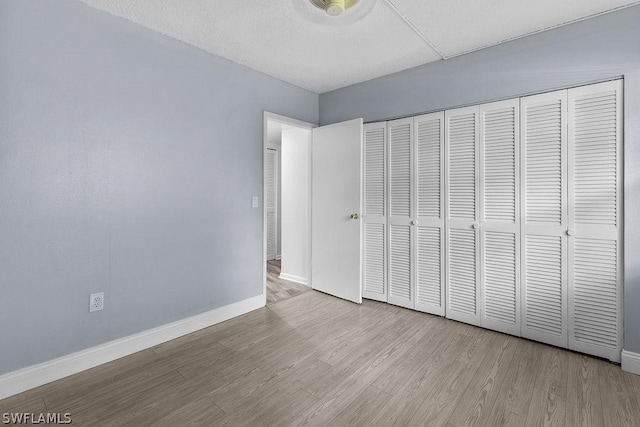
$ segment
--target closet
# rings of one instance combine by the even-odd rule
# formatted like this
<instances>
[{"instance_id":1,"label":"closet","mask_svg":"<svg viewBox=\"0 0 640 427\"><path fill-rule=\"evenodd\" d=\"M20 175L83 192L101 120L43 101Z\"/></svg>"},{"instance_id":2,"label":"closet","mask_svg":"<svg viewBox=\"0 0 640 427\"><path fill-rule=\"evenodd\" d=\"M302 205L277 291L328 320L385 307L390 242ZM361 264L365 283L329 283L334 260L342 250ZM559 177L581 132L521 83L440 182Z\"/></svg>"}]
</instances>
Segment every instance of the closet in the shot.
<instances>
[{"instance_id":1,"label":"closet","mask_svg":"<svg viewBox=\"0 0 640 427\"><path fill-rule=\"evenodd\" d=\"M444 137L444 113L435 113L418 117L365 125L364 150L364 284L363 293L364 297L434 314L444 315L444 285L443 244L444 240L443 191L442 173L444 160L442 148ZM388 214L386 216L383 202L387 198ZM388 221L388 226L385 234L385 225Z\"/></svg>"},{"instance_id":2,"label":"closet","mask_svg":"<svg viewBox=\"0 0 640 427\"><path fill-rule=\"evenodd\" d=\"M519 106L518 99L446 111L446 161L445 180L447 206L446 239L447 257L446 279L447 298L446 313L449 318L512 334L519 334L519 168L518 164L519 140Z\"/></svg>"},{"instance_id":3,"label":"closet","mask_svg":"<svg viewBox=\"0 0 640 427\"><path fill-rule=\"evenodd\" d=\"M364 297L446 317L463 322L619 361L622 342L622 80L618 80L453 110L365 125L364 145L363 280Z\"/></svg>"},{"instance_id":4,"label":"closet","mask_svg":"<svg viewBox=\"0 0 640 427\"><path fill-rule=\"evenodd\" d=\"M622 87L621 80L522 98L521 103L522 150L521 161L525 184L522 200L522 249L523 313L522 336L555 345L619 361L622 342Z\"/></svg>"}]
</instances>

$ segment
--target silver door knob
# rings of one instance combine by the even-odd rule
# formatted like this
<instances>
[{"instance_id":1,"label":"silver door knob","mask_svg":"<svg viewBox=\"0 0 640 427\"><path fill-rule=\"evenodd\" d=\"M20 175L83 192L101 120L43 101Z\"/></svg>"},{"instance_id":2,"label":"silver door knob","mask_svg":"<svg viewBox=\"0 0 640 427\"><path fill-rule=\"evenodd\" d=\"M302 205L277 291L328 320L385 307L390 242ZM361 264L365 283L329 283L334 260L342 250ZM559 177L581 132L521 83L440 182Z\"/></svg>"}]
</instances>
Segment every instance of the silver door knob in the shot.
<instances>
[{"instance_id":1,"label":"silver door knob","mask_svg":"<svg viewBox=\"0 0 640 427\"><path fill-rule=\"evenodd\" d=\"M472 229L478 229L478 224L472 224Z\"/></svg>"},{"instance_id":2,"label":"silver door knob","mask_svg":"<svg viewBox=\"0 0 640 427\"><path fill-rule=\"evenodd\" d=\"M575 234L574 230L570 229L567 229L566 234L569 236L573 236Z\"/></svg>"},{"instance_id":3,"label":"silver door knob","mask_svg":"<svg viewBox=\"0 0 640 427\"><path fill-rule=\"evenodd\" d=\"M359 218L359 217L358 213L354 213L350 215L350 218L354 220L360 219Z\"/></svg>"},{"instance_id":4,"label":"silver door knob","mask_svg":"<svg viewBox=\"0 0 640 427\"><path fill-rule=\"evenodd\" d=\"M414 226L418 224L418 221L416 220L412 220L411 223L411 225L415 225Z\"/></svg>"}]
</instances>

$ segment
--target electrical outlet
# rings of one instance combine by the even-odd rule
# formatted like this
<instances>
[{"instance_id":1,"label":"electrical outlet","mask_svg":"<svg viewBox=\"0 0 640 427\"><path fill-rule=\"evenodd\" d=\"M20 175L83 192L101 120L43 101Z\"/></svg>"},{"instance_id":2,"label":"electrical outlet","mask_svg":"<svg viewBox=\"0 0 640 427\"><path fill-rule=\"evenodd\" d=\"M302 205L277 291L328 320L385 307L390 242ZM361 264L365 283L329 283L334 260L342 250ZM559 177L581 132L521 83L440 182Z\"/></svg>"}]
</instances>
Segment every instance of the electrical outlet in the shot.
<instances>
[{"instance_id":1,"label":"electrical outlet","mask_svg":"<svg viewBox=\"0 0 640 427\"><path fill-rule=\"evenodd\" d=\"M259 200L257 196L253 196L252 199L252 207L254 208L258 208Z\"/></svg>"},{"instance_id":2,"label":"electrical outlet","mask_svg":"<svg viewBox=\"0 0 640 427\"><path fill-rule=\"evenodd\" d=\"M104 294L105 293L101 292L100 293L90 294L89 305L89 312L101 311L104 307Z\"/></svg>"}]
</instances>

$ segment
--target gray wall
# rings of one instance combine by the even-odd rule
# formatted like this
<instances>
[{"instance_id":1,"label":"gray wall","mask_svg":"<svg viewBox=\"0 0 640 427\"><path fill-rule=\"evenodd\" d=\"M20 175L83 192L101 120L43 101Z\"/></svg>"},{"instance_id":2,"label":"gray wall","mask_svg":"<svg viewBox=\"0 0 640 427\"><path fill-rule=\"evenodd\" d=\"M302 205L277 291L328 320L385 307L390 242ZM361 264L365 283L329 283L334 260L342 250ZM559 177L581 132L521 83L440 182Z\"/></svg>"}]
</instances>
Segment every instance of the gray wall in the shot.
<instances>
[{"instance_id":1,"label":"gray wall","mask_svg":"<svg viewBox=\"0 0 640 427\"><path fill-rule=\"evenodd\" d=\"M624 328L625 336L624 349L640 353L640 240L640 124L640 5L620 11L445 61L425 65L320 95L320 123L325 124L361 117L367 122L507 98L621 76L625 78L625 276L624 303L625 311Z\"/></svg>"},{"instance_id":2,"label":"gray wall","mask_svg":"<svg viewBox=\"0 0 640 427\"><path fill-rule=\"evenodd\" d=\"M251 209L251 196L262 195L263 109L311 122L318 121L318 96L70 0L1 0L0 5L0 374L245 299L262 293L262 209ZM89 292L105 291L105 311L88 314Z\"/></svg>"}]
</instances>

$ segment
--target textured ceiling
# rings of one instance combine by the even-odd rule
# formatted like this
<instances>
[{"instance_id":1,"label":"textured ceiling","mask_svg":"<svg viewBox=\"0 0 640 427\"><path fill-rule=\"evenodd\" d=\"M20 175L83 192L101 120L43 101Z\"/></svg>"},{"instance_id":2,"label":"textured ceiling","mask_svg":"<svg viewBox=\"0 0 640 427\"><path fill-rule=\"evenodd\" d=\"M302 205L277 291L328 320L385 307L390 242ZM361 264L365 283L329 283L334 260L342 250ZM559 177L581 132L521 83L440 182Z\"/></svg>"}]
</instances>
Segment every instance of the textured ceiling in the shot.
<instances>
[{"instance_id":1,"label":"textured ceiling","mask_svg":"<svg viewBox=\"0 0 640 427\"><path fill-rule=\"evenodd\" d=\"M432 1L418 0L390 0L411 22L419 32L434 45L445 58L455 56L556 27L621 8L640 3L636 0L484 0L477 1L461 0Z\"/></svg>"},{"instance_id":2,"label":"textured ceiling","mask_svg":"<svg viewBox=\"0 0 640 427\"><path fill-rule=\"evenodd\" d=\"M336 18L330 17L304 0L238 0L234 1L210 0L80 0L87 4L285 81L317 93L321 93L426 63L454 56L619 8L640 3L640 1L618 0L457 0L436 1L414 0L360 0L359 5Z\"/></svg>"}]
</instances>

